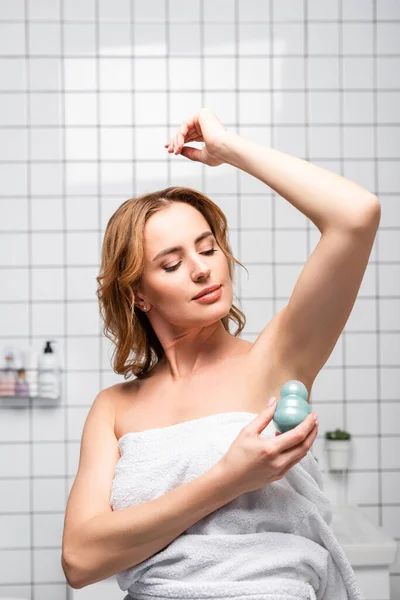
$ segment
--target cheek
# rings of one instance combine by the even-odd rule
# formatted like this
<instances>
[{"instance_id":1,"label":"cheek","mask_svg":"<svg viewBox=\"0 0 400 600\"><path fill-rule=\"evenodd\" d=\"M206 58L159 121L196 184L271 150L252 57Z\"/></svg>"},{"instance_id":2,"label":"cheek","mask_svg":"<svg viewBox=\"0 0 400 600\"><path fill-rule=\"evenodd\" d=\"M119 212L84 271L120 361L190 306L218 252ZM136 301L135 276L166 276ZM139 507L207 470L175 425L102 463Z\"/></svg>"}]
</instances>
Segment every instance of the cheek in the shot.
<instances>
[{"instance_id":1,"label":"cheek","mask_svg":"<svg viewBox=\"0 0 400 600\"><path fill-rule=\"evenodd\" d=\"M183 282L176 272L169 273L165 273L165 276L160 277L153 288L153 295L156 301L160 301L167 304L171 303L175 304L182 299L182 295L185 289Z\"/></svg>"},{"instance_id":2,"label":"cheek","mask_svg":"<svg viewBox=\"0 0 400 600\"><path fill-rule=\"evenodd\" d=\"M230 279L229 274L229 264L227 259L223 254L223 258L220 263L221 272L223 272L225 276L226 280L228 280Z\"/></svg>"}]
</instances>

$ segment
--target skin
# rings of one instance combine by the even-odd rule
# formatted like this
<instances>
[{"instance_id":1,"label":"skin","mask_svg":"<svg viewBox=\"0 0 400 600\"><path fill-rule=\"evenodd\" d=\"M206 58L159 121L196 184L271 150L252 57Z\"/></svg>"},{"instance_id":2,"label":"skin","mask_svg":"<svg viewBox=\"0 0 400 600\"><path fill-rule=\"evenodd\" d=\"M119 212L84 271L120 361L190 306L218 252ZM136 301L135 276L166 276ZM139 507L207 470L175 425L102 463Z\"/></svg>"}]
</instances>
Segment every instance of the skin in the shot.
<instances>
[{"instance_id":1,"label":"skin","mask_svg":"<svg viewBox=\"0 0 400 600\"><path fill-rule=\"evenodd\" d=\"M152 215L145 224L144 239L145 267L140 288L136 289L135 303L142 311L145 304L148 318L165 351L165 355L157 366L157 370L163 372L174 381L188 380L205 368L222 360L240 346L251 344L234 336L224 329L221 319L229 313L233 299L233 289L229 274L227 258L218 245L214 237L204 239L195 246L194 241L202 233L211 230L203 215L191 205L175 202L168 207ZM211 303L202 304L192 299L201 290L213 284L222 284L222 297ZM169 254L153 262L153 258L161 251L174 245L183 245L183 251ZM178 269L168 272L164 269L179 264ZM212 249L217 249L215 253L203 254Z\"/></svg>"}]
</instances>

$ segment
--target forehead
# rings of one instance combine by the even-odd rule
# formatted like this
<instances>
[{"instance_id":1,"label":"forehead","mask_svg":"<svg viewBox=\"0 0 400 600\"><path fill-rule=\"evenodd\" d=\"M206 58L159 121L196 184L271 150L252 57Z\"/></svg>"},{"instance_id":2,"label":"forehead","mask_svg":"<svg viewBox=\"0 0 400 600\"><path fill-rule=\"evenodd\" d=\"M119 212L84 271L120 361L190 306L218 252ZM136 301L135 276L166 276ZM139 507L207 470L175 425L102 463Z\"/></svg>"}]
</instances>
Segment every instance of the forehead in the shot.
<instances>
[{"instance_id":1,"label":"forehead","mask_svg":"<svg viewBox=\"0 0 400 600\"><path fill-rule=\"evenodd\" d=\"M158 251L169 245L177 244L183 242L183 239L189 241L204 230L210 229L206 220L202 214L195 208L191 205L180 202L174 202L166 208L153 214L146 223L144 231L144 239L146 248L152 251Z\"/></svg>"}]
</instances>

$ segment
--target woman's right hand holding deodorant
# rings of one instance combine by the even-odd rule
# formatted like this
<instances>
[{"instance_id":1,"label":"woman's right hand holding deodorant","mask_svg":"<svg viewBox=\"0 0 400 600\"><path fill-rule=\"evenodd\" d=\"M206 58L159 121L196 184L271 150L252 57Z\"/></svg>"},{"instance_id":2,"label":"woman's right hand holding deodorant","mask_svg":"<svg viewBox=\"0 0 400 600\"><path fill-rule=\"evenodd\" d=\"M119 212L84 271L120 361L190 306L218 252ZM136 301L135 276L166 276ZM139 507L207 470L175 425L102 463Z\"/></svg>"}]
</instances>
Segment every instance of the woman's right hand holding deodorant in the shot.
<instances>
[{"instance_id":1,"label":"woman's right hand holding deodorant","mask_svg":"<svg viewBox=\"0 0 400 600\"><path fill-rule=\"evenodd\" d=\"M316 412L309 414L299 425L284 433L277 433L273 438L263 438L259 436L273 418L277 400L273 397L273 404L269 405L243 428L219 462L222 468L227 485L231 485L245 493L257 490L272 482L283 478L287 471L305 457L312 445L318 433L318 424Z\"/></svg>"}]
</instances>

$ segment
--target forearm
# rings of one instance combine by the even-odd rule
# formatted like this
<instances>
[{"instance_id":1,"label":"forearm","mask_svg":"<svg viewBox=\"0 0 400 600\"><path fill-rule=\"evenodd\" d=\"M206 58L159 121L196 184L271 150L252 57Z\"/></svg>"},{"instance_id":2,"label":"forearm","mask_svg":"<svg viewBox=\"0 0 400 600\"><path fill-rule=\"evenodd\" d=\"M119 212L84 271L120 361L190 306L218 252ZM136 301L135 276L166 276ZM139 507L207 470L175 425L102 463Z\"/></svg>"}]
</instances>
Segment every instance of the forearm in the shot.
<instances>
[{"instance_id":1,"label":"forearm","mask_svg":"<svg viewBox=\"0 0 400 600\"><path fill-rule=\"evenodd\" d=\"M69 563L69 570L65 567L70 585L77 589L107 578L121 571L138 564L163 549L193 524L237 497L241 492L225 480L219 462L202 475L149 502L93 517L81 527L75 543L76 548Z\"/></svg>"},{"instance_id":2,"label":"forearm","mask_svg":"<svg viewBox=\"0 0 400 600\"><path fill-rule=\"evenodd\" d=\"M279 151L242 137L233 132L228 132L222 139L218 148L218 154L224 162L240 169L259 179L288 201L311 220L322 233L329 228L344 229L362 224L376 218L379 203L375 195L354 182L302 159Z\"/></svg>"}]
</instances>

